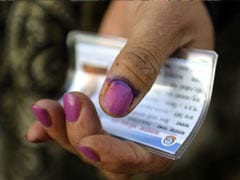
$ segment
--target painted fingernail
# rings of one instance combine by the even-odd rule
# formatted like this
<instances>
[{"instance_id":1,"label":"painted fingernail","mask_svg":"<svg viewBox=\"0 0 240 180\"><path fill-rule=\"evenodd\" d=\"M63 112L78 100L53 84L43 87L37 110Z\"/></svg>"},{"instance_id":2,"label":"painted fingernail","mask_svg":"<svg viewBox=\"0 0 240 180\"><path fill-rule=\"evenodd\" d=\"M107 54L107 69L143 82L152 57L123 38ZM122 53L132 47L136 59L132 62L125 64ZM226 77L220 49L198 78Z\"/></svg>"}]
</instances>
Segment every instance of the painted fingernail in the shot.
<instances>
[{"instance_id":1,"label":"painted fingernail","mask_svg":"<svg viewBox=\"0 0 240 180\"><path fill-rule=\"evenodd\" d=\"M69 93L65 93L63 98L64 112L65 110L66 119L67 121L72 122L76 121L79 115L80 111L80 102L78 97L74 95Z\"/></svg>"},{"instance_id":2,"label":"painted fingernail","mask_svg":"<svg viewBox=\"0 0 240 180\"><path fill-rule=\"evenodd\" d=\"M43 108L37 105L33 105L32 108L32 110L36 118L42 125L46 127L50 127L52 124L52 122L50 118L49 114L46 109Z\"/></svg>"},{"instance_id":3,"label":"painted fingernail","mask_svg":"<svg viewBox=\"0 0 240 180\"><path fill-rule=\"evenodd\" d=\"M108 88L103 101L103 104L108 113L109 113L114 116L120 116L126 114L133 100L134 96L133 91L127 83L123 81L119 80L113 80Z\"/></svg>"},{"instance_id":4,"label":"painted fingernail","mask_svg":"<svg viewBox=\"0 0 240 180\"><path fill-rule=\"evenodd\" d=\"M100 162L100 158L99 157L93 150L88 147L80 145L77 146L77 147L80 152L84 155L91 160L96 162Z\"/></svg>"}]
</instances>

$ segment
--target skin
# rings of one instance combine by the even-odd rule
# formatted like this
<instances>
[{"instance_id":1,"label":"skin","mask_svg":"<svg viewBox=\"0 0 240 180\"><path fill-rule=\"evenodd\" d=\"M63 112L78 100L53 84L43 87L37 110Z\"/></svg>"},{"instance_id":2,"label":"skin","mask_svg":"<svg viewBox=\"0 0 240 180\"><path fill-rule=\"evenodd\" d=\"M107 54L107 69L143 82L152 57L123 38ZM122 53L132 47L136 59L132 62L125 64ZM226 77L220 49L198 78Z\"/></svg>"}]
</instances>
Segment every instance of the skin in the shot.
<instances>
[{"instance_id":1,"label":"skin","mask_svg":"<svg viewBox=\"0 0 240 180\"><path fill-rule=\"evenodd\" d=\"M107 75L108 78L121 77L128 80L134 87L140 91L139 95L135 97L127 114L137 105L149 90L158 74L165 59L178 49L182 47L209 49L213 49L213 28L208 14L202 2L175 2L157 1L113 1L103 20L100 30L100 34L108 34L122 36L128 38L128 42L117 57ZM55 101L47 99L41 99L35 103L48 111L53 126L47 128L42 126L38 121L32 124L27 133L26 138L29 142L39 142L53 140L65 149L75 154L85 161L102 170L108 179L127 179L135 174L142 173L163 173L167 172L173 163L173 161L153 154L133 142L123 141L108 135L102 129L101 124L95 110L94 106L88 97L78 92L73 92L74 95L79 98L81 109L78 119L74 122L66 122L63 107ZM88 147L94 151L100 158L100 162L96 162L89 159L76 148L77 144ZM100 103L104 111L103 98L106 90L109 85L105 81L100 94Z\"/></svg>"}]
</instances>

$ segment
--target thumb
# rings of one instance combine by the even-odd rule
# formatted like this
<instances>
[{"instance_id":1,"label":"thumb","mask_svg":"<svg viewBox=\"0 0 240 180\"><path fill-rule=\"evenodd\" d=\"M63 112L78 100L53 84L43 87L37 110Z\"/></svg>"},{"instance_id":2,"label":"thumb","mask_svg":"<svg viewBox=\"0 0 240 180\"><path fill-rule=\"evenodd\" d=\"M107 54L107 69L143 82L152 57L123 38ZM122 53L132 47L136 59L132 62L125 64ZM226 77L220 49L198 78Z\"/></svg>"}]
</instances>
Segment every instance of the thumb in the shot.
<instances>
[{"instance_id":1,"label":"thumb","mask_svg":"<svg viewBox=\"0 0 240 180\"><path fill-rule=\"evenodd\" d=\"M143 4L132 11L132 16L134 20L132 24L131 32L127 43L115 60L107 75L100 94L100 105L105 112L116 117L120 117L129 113L142 99L151 87L155 80L165 59L180 47L186 46L208 48L207 44L211 44L211 28L209 18L202 4L203 3L174 3L158 1L153 1L146 4ZM202 24L197 22L201 22L205 22L206 29L201 28ZM196 16L196 11L203 15ZM135 7L138 5L130 4Z\"/></svg>"},{"instance_id":2,"label":"thumb","mask_svg":"<svg viewBox=\"0 0 240 180\"><path fill-rule=\"evenodd\" d=\"M148 91L151 87L155 80L165 59L172 53L176 50L180 43L181 35L178 31L170 33L164 34L159 33L157 29L150 29L147 27L151 27L151 21L141 22L135 26L134 30L127 43L115 60L107 75L100 94L100 104L103 110L107 113L113 116L119 117L123 116L127 114L138 104Z\"/></svg>"},{"instance_id":3,"label":"thumb","mask_svg":"<svg viewBox=\"0 0 240 180\"><path fill-rule=\"evenodd\" d=\"M144 96L151 87L159 73L160 69L165 58L171 54L175 50L176 46L170 48L163 52L160 48L153 44L148 44L142 37L142 42L136 43L133 38L128 43L121 52L113 64L110 70L107 75L107 77L100 94L100 101L101 105L105 112L113 116L121 116L125 115L133 109L139 102Z\"/></svg>"}]
</instances>

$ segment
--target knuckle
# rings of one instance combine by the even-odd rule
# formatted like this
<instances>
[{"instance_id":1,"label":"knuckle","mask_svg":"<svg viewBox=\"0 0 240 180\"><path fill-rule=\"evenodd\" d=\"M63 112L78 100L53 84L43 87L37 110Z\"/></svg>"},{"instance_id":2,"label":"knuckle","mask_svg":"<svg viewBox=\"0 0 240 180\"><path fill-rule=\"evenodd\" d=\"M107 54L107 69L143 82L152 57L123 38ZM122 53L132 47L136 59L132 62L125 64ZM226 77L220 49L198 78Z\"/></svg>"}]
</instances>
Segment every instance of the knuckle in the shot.
<instances>
[{"instance_id":1,"label":"knuckle","mask_svg":"<svg viewBox=\"0 0 240 180\"><path fill-rule=\"evenodd\" d=\"M155 79L159 72L161 64L159 59L152 50L144 47L137 47L127 52L126 53L126 54L128 61L123 64L128 67L128 69L132 71L139 80L141 80L144 84L151 85L152 83Z\"/></svg>"}]
</instances>

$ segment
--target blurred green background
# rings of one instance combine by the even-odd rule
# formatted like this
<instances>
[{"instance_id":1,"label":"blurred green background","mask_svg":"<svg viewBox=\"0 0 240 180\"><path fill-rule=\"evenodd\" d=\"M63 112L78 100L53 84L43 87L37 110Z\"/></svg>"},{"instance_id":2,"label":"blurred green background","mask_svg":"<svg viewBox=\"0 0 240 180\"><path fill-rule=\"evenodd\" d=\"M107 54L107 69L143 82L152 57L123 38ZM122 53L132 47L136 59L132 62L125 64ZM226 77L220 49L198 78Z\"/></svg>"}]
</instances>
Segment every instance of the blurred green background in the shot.
<instances>
[{"instance_id":1,"label":"blurred green background","mask_svg":"<svg viewBox=\"0 0 240 180\"><path fill-rule=\"evenodd\" d=\"M54 0L50 1L42 0L0 1L0 8L0 134L0 180L49 180L56 179L60 180L75 179L103 179L102 175L98 170L65 151L53 143L48 143L35 145L26 142L24 137L28 127L34 120L31 110L31 106L38 98L54 98L61 92L61 88L65 80L67 68L69 64L66 43L66 35L70 30L77 29L86 31L97 32L102 16L109 4L108 1L82 1ZM134 179L155 179L172 180L181 179L206 180L210 179L227 180L240 180L240 79L240 62L239 58L240 46L240 2L205 2L213 19L216 32L216 50L219 56L212 101L208 115L204 124L193 143L182 158L178 160L172 170L166 175L155 174L151 175L140 174Z\"/></svg>"}]
</instances>

